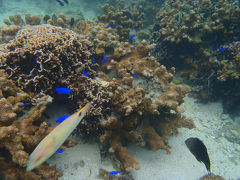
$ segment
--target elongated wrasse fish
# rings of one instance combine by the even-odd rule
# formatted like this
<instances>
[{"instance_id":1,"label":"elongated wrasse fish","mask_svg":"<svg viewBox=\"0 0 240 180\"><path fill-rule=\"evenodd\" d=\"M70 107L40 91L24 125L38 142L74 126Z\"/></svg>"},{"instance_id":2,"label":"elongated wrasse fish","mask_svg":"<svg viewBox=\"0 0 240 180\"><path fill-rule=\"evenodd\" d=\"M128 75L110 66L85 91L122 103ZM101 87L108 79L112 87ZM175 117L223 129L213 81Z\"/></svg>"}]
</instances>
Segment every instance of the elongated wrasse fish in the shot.
<instances>
[{"instance_id":1,"label":"elongated wrasse fish","mask_svg":"<svg viewBox=\"0 0 240 180\"><path fill-rule=\"evenodd\" d=\"M55 128L42 140L31 154L29 158L27 166L26 171L30 171L37 167L47 160L47 159L53 155L69 136L72 132L74 130L91 107L91 103L87 103L84 107L77 112L75 113L65 120Z\"/></svg>"}]
</instances>

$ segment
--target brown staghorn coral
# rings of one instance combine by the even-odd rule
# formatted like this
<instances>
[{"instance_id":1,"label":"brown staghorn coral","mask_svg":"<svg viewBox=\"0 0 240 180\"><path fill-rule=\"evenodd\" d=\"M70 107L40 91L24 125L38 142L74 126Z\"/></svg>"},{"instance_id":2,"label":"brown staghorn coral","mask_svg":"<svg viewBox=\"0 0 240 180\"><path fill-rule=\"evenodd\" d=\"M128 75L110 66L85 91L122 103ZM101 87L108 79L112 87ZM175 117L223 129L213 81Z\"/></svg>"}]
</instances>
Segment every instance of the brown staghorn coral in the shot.
<instances>
[{"instance_id":1,"label":"brown staghorn coral","mask_svg":"<svg viewBox=\"0 0 240 180\"><path fill-rule=\"evenodd\" d=\"M109 82L109 86L112 92L110 94L112 105L111 110L118 115L109 117L107 121L102 121L102 125L106 131L100 138L100 142L109 143L109 152L114 152L117 158L121 163L121 169L125 171L130 171L133 167L138 169L139 165L136 160L127 150L123 145L127 142L131 142L141 146L147 146L154 151L159 149L163 149L170 152L167 142L167 137L173 133L177 133L177 126L171 125L178 123L185 127L192 128L194 127L192 121L188 121L181 117L180 114L183 110L179 108L179 105L183 103L183 99L185 95L190 89L184 86L172 84L173 75L167 71L165 67L160 65L155 58L148 56L148 52L152 50L154 46L149 46L144 40L134 51L134 49L124 56L114 56L106 65L105 73L107 74L101 77ZM153 126L159 121L157 118L159 114L163 117L170 115L173 109L177 115L165 120L166 120L164 127L159 126ZM110 79L109 75L111 71L116 71L118 77ZM159 129L163 129L166 128L169 133L161 133ZM150 116L156 116L154 119L146 118ZM171 72L175 72L174 68L172 68Z\"/></svg>"},{"instance_id":2,"label":"brown staghorn coral","mask_svg":"<svg viewBox=\"0 0 240 180\"><path fill-rule=\"evenodd\" d=\"M11 16L10 15L8 19L3 19L3 23L6 25L0 26L0 43L6 43L13 39L14 39L15 36L18 30L22 28L27 25L33 25L48 24L56 26L59 26L63 28L66 28L74 30L75 29L79 29L83 28L82 26L85 22L84 23L84 18L80 11L72 17L71 18L63 14L56 15L56 14L49 15L47 14L42 17L43 16L37 15L25 14L23 19L20 14L18 14Z\"/></svg>"},{"instance_id":3,"label":"brown staghorn coral","mask_svg":"<svg viewBox=\"0 0 240 180\"><path fill-rule=\"evenodd\" d=\"M56 170L56 166L52 166L50 167L46 164L44 164L38 167L35 171L36 172L27 172L26 173L25 168L20 168L15 164L12 162L7 162L0 160L0 166L2 167L0 171L0 175L5 178L3 179L10 180L14 180L18 179L23 180L21 179L28 180L40 180L44 179L53 180L57 180L60 176L61 178L62 174L60 171Z\"/></svg>"},{"instance_id":4,"label":"brown staghorn coral","mask_svg":"<svg viewBox=\"0 0 240 180\"><path fill-rule=\"evenodd\" d=\"M19 26L28 25L33 25L48 24L65 28L72 29L77 25L77 23L83 20L84 20L84 18L81 12L77 12L79 13L75 13L73 17L70 18L63 14L62 13L57 15L55 14L50 15L46 14L44 16L27 14L24 15L24 19L20 14L16 14L12 16L9 16L8 19L3 19L4 24L9 25L15 25Z\"/></svg>"},{"instance_id":5,"label":"brown staghorn coral","mask_svg":"<svg viewBox=\"0 0 240 180\"><path fill-rule=\"evenodd\" d=\"M41 92L52 95L54 97L56 96L55 91L55 87L62 86L66 86L72 89L73 91L70 97L73 101L78 103L81 107L88 101L92 102L94 107L89 114L89 118L82 121L81 131L85 134L94 133L95 131L100 132L99 122L98 118L109 112L109 97L105 87L102 86L101 82L91 79L95 77L99 68L97 63L93 63L90 59L94 51L91 44L87 39L86 35L80 36L72 31L48 25L40 25L42 26L27 27L20 30L14 40L1 46L2 56L1 55L2 66L5 70L16 83L20 87L26 91L30 92L34 92L35 95ZM89 77L85 77L84 72L88 74ZM89 120L92 123L88 123Z\"/></svg>"},{"instance_id":6,"label":"brown staghorn coral","mask_svg":"<svg viewBox=\"0 0 240 180\"><path fill-rule=\"evenodd\" d=\"M30 178L37 179L45 178L46 179L56 179L62 174L56 170L56 167L49 168L48 164L38 167L41 169L26 174L25 169L29 156L29 154L33 149L50 131L45 121L39 126L33 125L41 116L43 111L46 109L46 105L51 102L51 98L49 96L35 97L36 105L32 107L27 113L23 102L28 102L30 96L17 87L12 81L7 79L8 77L2 69L0 72L0 90L1 94L0 105L0 152L1 160L0 162L1 166L0 175L7 179L24 179L25 176ZM25 113L24 115L21 113Z\"/></svg>"},{"instance_id":7,"label":"brown staghorn coral","mask_svg":"<svg viewBox=\"0 0 240 180\"><path fill-rule=\"evenodd\" d=\"M222 47L222 51L219 50L219 52L217 55L217 61L210 61L212 67L215 71L217 76L217 80L222 81L226 81L229 79L233 80L235 79L239 79L240 75L240 52L239 54L240 49L240 45L239 41L237 41L228 44Z\"/></svg>"},{"instance_id":8,"label":"brown staghorn coral","mask_svg":"<svg viewBox=\"0 0 240 180\"><path fill-rule=\"evenodd\" d=\"M100 137L100 141L108 145L108 150L113 153L120 162L122 171L129 171L133 168L139 169L139 165L136 159L127 151L126 143L129 142L142 146L149 146L151 150L164 149L169 153L169 148L167 144L168 135L172 132L176 132L176 127L172 126L173 121L169 120L164 127L172 127L168 129L169 133L164 136L152 125L155 121L144 117L159 114L165 116L172 113L172 109L176 114L180 114L182 110L177 107L183 102L183 98L189 89L185 87L172 84L173 74L168 72L165 67L160 65L154 57L148 56L154 45L148 45L144 40L136 49L128 43L119 41L119 37L112 29L106 30L103 24L95 24L87 21L85 28L75 32L81 32L85 34L75 39L81 42L80 47L84 46L83 50L91 50L86 52L78 52L75 47L75 41L64 37L70 32L69 38L79 36L68 30L66 34L62 35L66 30L50 26L54 33L50 32L47 36L59 39L56 34L60 33L61 40L56 44L52 44L47 41L52 38L46 40L47 47L39 46L26 54L35 62L35 51L40 53L45 52L39 61L44 64L45 61L57 64L63 68L55 69L50 67L45 75L46 80L50 85L48 90L41 88L46 93L51 93L55 86L59 84L70 88L74 91L69 96L81 106L86 102L90 101L94 103L94 108L82 122L79 129L87 135L92 134ZM11 73L12 65L7 57L12 57L11 49L6 47L11 47L11 43L3 45L1 49L3 66L11 76L9 77L14 78ZM73 51L67 57L64 46ZM34 29L27 43L31 43L31 36L34 36L35 30ZM88 77L83 76L82 69L88 73ZM56 49L61 50L62 56L58 56ZM88 41L92 41L96 51L92 51L92 45ZM103 64L102 59L108 55L107 61ZM151 127L142 134L144 127ZM92 57L97 59L95 63L90 60ZM37 75L41 75L41 71L36 71ZM19 59L23 61L25 59L20 56ZM29 29L23 29L22 33L26 30L27 33ZM71 45L66 47L65 42ZM43 123L43 132L46 127ZM19 55L13 53L15 58ZM15 42L18 38L22 38L17 35ZM22 45L28 45L21 41ZM176 118L176 121L180 121L180 118ZM25 77L27 75L20 71ZM86 55L86 59L81 58ZM108 117L110 111L112 115ZM38 36L41 40L42 35ZM97 51L97 48L103 49ZM39 81L33 81L35 84ZM48 56L52 58L44 58ZM76 61L76 57L80 57ZM174 72L173 68L170 72ZM17 70L22 67L17 67Z\"/></svg>"},{"instance_id":9,"label":"brown staghorn coral","mask_svg":"<svg viewBox=\"0 0 240 180\"><path fill-rule=\"evenodd\" d=\"M164 65L169 66L183 63L184 59L188 57L192 58L193 63L198 62L198 66L197 71L202 71L203 67L201 65L204 61L203 57L200 56L202 50L209 51L216 50L217 46L222 44L231 42L236 40L240 33L235 28L239 23L239 14L240 10L239 6L239 2L231 1L226 2L221 0L221 1L202 0L197 3L189 0L183 2L170 0L165 2L161 9L156 16L155 23L152 32L152 38L155 43L159 45L159 48L164 47L166 52L168 53L167 58L162 58L161 53L157 55ZM169 58L172 54L173 56Z\"/></svg>"},{"instance_id":10,"label":"brown staghorn coral","mask_svg":"<svg viewBox=\"0 0 240 180\"><path fill-rule=\"evenodd\" d=\"M222 34L217 38L222 38L221 35L226 36L230 35L230 38L234 38L229 31L234 31L234 29L228 25L238 23L239 11L238 3L233 1L229 1L227 2L223 1L219 1L215 2L208 0L202 0L197 3L189 0L184 2L178 1L174 1L170 0L169 4L165 3L165 10L161 10L157 15L155 27L157 31L155 33L159 33L158 41L160 37L162 41L168 41L174 43L180 44L183 40L193 44L198 44L203 43L204 36L212 36L214 32L218 32ZM224 39L229 41L231 39ZM234 34L239 32L235 31ZM225 29L225 31L221 30Z\"/></svg>"},{"instance_id":11,"label":"brown staghorn coral","mask_svg":"<svg viewBox=\"0 0 240 180\"><path fill-rule=\"evenodd\" d=\"M203 0L196 2L188 0L183 2L170 0L164 4L157 14L154 26L152 30L153 34L152 39L159 47L159 49L163 48L167 54L164 57L162 51L156 51L156 55L159 59L161 63L168 67L174 64L178 69L182 70L181 75L190 79L190 83L198 84L199 88L196 88L196 97L204 101L206 101L217 98L221 98L226 106L225 110L234 109L238 103L232 99L236 99L239 95L237 92L239 77L239 57L235 56L238 48L235 42L238 42L240 34L238 30L240 14L239 2L233 0L227 1L221 0L219 1ZM224 98L226 97L230 97L230 93L235 98ZM231 91L227 90L229 87L234 87Z\"/></svg>"},{"instance_id":12,"label":"brown staghorn coral","mask_svg":"<svg viewBox=\"0 0 240 180\"><path fill-rule=\"evenodd\" d=\"M12 26L0 26L0 43L5 43L13 39L14 39L15 36L17 32L20 28L21 27L14 25L10 25Z\"/></svg>"},{"instance_id":13,"label":"brown staghorn coral","mask_svg":"<svg viewBox=\"0 0 240 180\"><path fill-rule=\"evenodd\" d=\"M212 61L209 61L209 65L207 65L211 67L211 72L212 72L207 81L208 81L208 92L210 93L211 97L221 97L223 100L224 109L228 111L233 111L238 110L239 105L239 99L240 95L239 92L240 85L239 87L240 75L240 45L239 41L237 41L224 45L218 53L216 53L216 60Z\"/></svg>"},{"instance_id":14,"label":"brown staghorn coral","mask_svg":"<svg viewBox=\"0 0 240 180\"><path fill-rule=\"evenodd\" d=\"M102 9L104 13L102 16L98 15L98 21L106 24L111 26L116 29L116 31L120 37L121 40L127 40L129 37L130 32L130 28L135 27L133 28L138 28L143 26L143 23L142 23L144 16L143 10L142 6L124 7L112 6L108 4L106 4L102 6Z\"/></svg>"}]
</instances>

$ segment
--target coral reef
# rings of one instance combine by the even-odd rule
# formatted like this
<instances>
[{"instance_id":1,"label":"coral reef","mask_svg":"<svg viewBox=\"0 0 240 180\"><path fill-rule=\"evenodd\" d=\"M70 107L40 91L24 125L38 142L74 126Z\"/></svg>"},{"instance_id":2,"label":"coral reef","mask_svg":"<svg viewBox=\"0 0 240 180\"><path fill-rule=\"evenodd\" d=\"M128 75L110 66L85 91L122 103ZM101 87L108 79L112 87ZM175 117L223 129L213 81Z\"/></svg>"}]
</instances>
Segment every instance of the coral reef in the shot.
<instances>
[{"instance_id":1,"label":"coral reef","mask_svg":"<svg viewBox=\"0 0 240 180\"><path fill-rule=\"evenodd\" d=\"M230 43L221 48L223 50L216 54L217 60L212 62L211 61L212 67L215 70L217 78L220 81L225 81L228 79L239 79L240 75L240 43L239 41L235 41L235 42Z\"/></svg>"},{"instance_id":2,"label":"coral reef","mask_svg":"<svg viewBox=\"0 0 240 180\"><path fill-rule=\"evenodd\" d=\"M190 89L184 86L171 83L175 69L171 68L169 72L164 66L157 62L155 58L149 55L156 45L148 45L146 41L143 41L135 48L127 42L121 41L121 37L112 29L100 23L90 21L82 22L81 26L73 31L49 25L30 26L20 29L13 40L0 46L1 58L1 67L15 83L19 87L30 95L29 104L37 108L39 96L47 97L52 96L54 100L59 98L55 91L55 87L66 87L72 89L72 93L66 96L71 103L75 105L74 110L82 106L88 101L92 102L93 107L88 114L82 121L78 128L78 132L87 136L92 136L99 137L100 142L104 143L107 147L109 153L114 153L116 158L120 163L121 170L129 172L132 168L139 169L140 166L135 157L130 154L126 146L128 142L141 146L146 146L155 151L159 149L163 149L169 153L170 149L167 142L168 138L171 134L177 133L177 127L183 127L194 128L193 122L181 116L182 109L178 107L183 103L183 98ZM22 121L32 127L33 120L29 120L39 118L40 113L34 117L30 111L31 116L19 122L14 120L13 124L18 129L22 127ZM26 137L21 138L23 142L27 141L25 149L30 151L32 147L27 145L30 142L35 145L28 133L32 134L33 132L29 130ZM38 138L43 138L43 134L48 132L47 124L43 123L39 126ZM22 161L23 166L26 161Z\"/></svg>"},{"instance_id":3,"label":"coral reef","mask_svg":"<svg viewBox=\"0 0 240 180\"><path fill-rule=\"evenodd\" d=\"M12 16L11 17L10 15L8 19L3 19L3 23L6 25L0 26L0 43L6 43L13 39L16 35L17 31L21 29L23 26L28 25L33 25L48 24L56 26L59 26L63 28L66 28L74 30L75 29L81 29L84 21L84 18L81 12L79 12L73 17L69 17L63 14L57 14L59 15L54 14L50 15L47 14L43 16L37 15L25 14L23 19L20 14L16 14Z\"/></svg>"},{"instance_id":4,"label":"coral reef","mask_svg":"<svg viewBox=\"0 0 240 180\"><path fill-rule=\"evenodd\" d=\"M41 21L41 20L40 16L36 15L32 16L30 14L26 14L24 15L25 17L25 22L22 18L20 14L16 14L12 16L11 17L10 15L8 19L3 19L3 23L7 25L13 25L22 26L27 24L28 25L39 25Z\"/></svg>"},{"instance_id":5,"label":"coral reef","mask_svg":"<svg viewBox=\"0 0 240 180\"><path fill-rule=\"evenodd\" d=\"M76 73L77 68L81 68L86 71L87 71L90 77L95 75L93 70L94 66L89 59L91 55L90 45L89 41L71 31L47 25L42 25L38 26L30 26L18 31L16 38L7 44L3 44L1 47L1 58L2 66L12 79L16 82L19 87L28 92L43 93L48 93L52 90L53 91L55 86L62 84L63 85L68 85L67 83L71 75Z\"/></svg>"},{"instance_id":6,"label":"coral reef","mask_svg":"<svg viewBox=\"0 0 240 180\"><path fill-rule=\"evenodd\" d=\"M141 6L125 7L124 3L118 3L117 2L118 6L112 6L108 4L103 5L102 8L104 15L98 15L98 21L106 24L115 29L118 34L119 35L121 40L127 40L129 37L131 28L135 28L137 29L143 26L142 22L144 17L144 13L142 12L143 7Z\"/></svg>"},{"instance_id":7,"label":"coral reef","mask_svg":"<svg viewBox=\"0 0 240 180\"><path fill-rule=\"evenodd\" d=\"M167 47L168 54L174 54L173 58L163 60L160 56L163 63L168 66L174 64L178 64L188 57L192 58L193 61L204 62L204 58L198 55L203 51L216 50L225 43L229 43L238 39L239 34L236 27L240 24L239 19L239 13L240 11L238 2L232 1L224 2L226 1L218 1L202 0L197 3L193 1L186 1L182 2L178 1L170 1L163 6L156 16L155 24L152 31L153 33L153 38L154 42L161 46ZM201 69L201 66L197 67Z\"/></svg>"},{"instance_id":8,"label":"coral reef","mask_svg":"<svg viewBox=\"0 0 240 180\"><path fill-rule=\"evenodd\" d=\"M215 90L226 89L234 81L238 81L239 75L239 62L237 54L238 45L234 42L239 40L239 32L236 27L240 26L239 15L240 10L239 6L239 2L233 1L218 1L202 0L198 2L190 1L170 1L165 3L165 4L157 14L154 26L152 30L153 34L152 38L159 48L155 53L161 63L170 68L173 64L179 69L181 69L181 75L190 79L191 83L201 84L202 87L197 90L197 94L202 94L201 98L205 101L217 97L224 97L226 93L222 90L222 94ZM165 54L162 53L161 48L164 48ZM234 103L228 102L233 106L234 108ZM225 102L229 100L224 98ZM222 83L222 81L226 81L226 83ZM228 83L227 81L232 81Z\"/></svg>"},{"instance_id":9,"label":"coral reef","mask_svg":"<svg viewBox=\"0 0 240 180\"><path fill-rule=\"evenodd\" d=\"M0 26L0 43L6 43L11 40L14 39L15 36L17 32L20 28L21 27L14 25L10 25L12 26Z\"/></svg>"},{"instance_id":10,"label":"coral reef","mask_svg":"<svg viewBox=\"0 0 240 180\"><path fill-rule=\"evenodd\" d=\"M171 83L173 76L173 74L167 72L166 68L158 63L155 58L146 56L151 49L155 46L148 45L144 40L137 48L130 51L128 55L119 58L113 55L113 59L106 65L105 76L101 77L108 81L112 92L110 94L112 105L111 110L117 115L113 116L110 116L107 121L102 122L105 132L100 138L100 142L109 142L109 152L114 152L117 158L121 163L121 169L125 171L130 171L133 167L138 169L139 165L134 157L130 154L129 154L123 143L129 141L138 145L143 146L147 145L154 151L159 149L163 149L170 152L167 142L168 135L177 131L178 126L170 125L175 122L184 122L180 115L179 115L183 110L178 107L183 102L183 98L190 89L180 85L175 85ZM175 111L176 117L172 115L172 118L166 119L165 126L167 133L160 132L161 136L157 132L156 126L151 125L159 121L159 119L150 120L146 117L157 115L168 116L167 114L171 114L171 110ZM116 71L118 77L114 78L107 77L112 71ZM188 123L190 129L194 127L192 122L186 120L185 127ZM160 127L158 132L163 131ZM158 127L164 126L160 123ZM171 72L175 72L173 68Z\"/></svg>"},{"instance_id":11,"label":"coral reef","mask_svg":"<svg viewBox=\"0 0 240 180\"><path fill-rule=\"evenodd\" d=\"M98 124L97 116L102 116L102 114L106 114L109 110L108 106L109 98L103 86L99 82L91 80L97 75L98 64L92 62L90 58L94 51L91 44L84 35L78 35L72 31L48 25L42 25L38 26L32 26L23 28L17 33L16 38L7 44L3 44L0 48L2 53L1 58L2 63L1 67L9 74L9 77L15 81L17 85L27 92L36 94L43 93L56 97L55 87L64 86L72 89L71 99L77 102L81 100L78 104L82 107L87 101L91 101L94 105L90 113L96 117L89 119L91 126L94 124L94 127L86 127L88 123L83 120L82 125L84 130L88 135L91 131L86 129L98 129ZM84 75L83 71L87 72L89 78Z\"/></svg>"},{"instance_id":12,"label":"coral reef","mask_svg":"<svg viewBox=\"0 0 240 180\"><path fill-rule=\"evenodd\" d=\"M52 101L52 98L48 96L35 97L36 106L26 107L30 96L17 87L11 80L8 80L8 77L2 69L0 72L0 94L1 98L0 103L0 152L1 158L0 162L1 166L0 175L4 177L4 179L26 179L22 177L30 179L56 179L62 175L55 167L50 167L46 164L44 164L35 171L26 173L25 169L29 155L29 154L38 143L50 132L51 128L48 128L46 122L41 123L40 121L40 126L34 125L38 120L41 116L43 111L46 109L46 105Z\"/></svg>"},{"instance_id":13,"label":"coral reef","mask_svg":"<svg viewBox=\"0 0 240 180\"><path fill-rule=\"evenodd\" d=\"M190 1L179 2L181 1L168 1L171 2L167 5L171 7L171 9L167 11L161 11L157 14L156 23L154 28L157 41L163 41L172 43L181 44L182 42L196 45L203 44L206 37L211 38L215 33L219 32L220 34L215 35L219 40L224 41L231 41L235 39L235 35L239 33L234 27L239 23L239 11L238 2L230 1L227 2L223 1L218 1L202 0L197 3ZM223 37L229 37L226 39Z\"/></svg>"},{"instance_id":14,"label":"coral reef","mask_svg":"<svg viewBox=\"0 0 240 180\"><path fill-rule=\"evenodd\" d=\"M8 16L10 17L7 19L3 19L4 24L9 25L15 25L19 26L28 25L34 25L47 24L45 23L52 25L59 26L64 28L73 29L78 22L84 20L84 18L81 12L74 16L76 17L72 17L70 18L63 14L57 14L59 15L54 14L50 15L46 14L43 16L37 15L25 14L24 16L24 20L20 14L16 14L12 16Z\"/></svg>"}]
</instances>

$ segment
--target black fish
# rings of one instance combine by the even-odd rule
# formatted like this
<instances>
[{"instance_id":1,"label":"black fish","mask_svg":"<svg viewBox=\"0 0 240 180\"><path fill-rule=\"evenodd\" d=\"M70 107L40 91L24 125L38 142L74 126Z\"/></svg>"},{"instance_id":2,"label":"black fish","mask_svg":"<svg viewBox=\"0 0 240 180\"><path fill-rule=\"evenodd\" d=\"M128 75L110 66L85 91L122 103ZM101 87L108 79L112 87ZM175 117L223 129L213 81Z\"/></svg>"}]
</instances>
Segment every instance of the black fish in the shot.
<instances>
[{"instance_id":1,"label":"black fish","mask_svg":"<svg viewBox=\"0 0 240 180\"><path fill-rule=\"evenodd\" d=\"M62 6L64 6L63 2L59 0L55 0Z\"/></svg>"},{"instance_id":2,"label":"black fish","mask_svg":"<svg viewBox=\"0 0 240 180\"><path fill-rule=\"evenodd\" d=\"M68 4L68 0L62 0L67 4Z\"/></svg>"},{"instance_id":3,"label":"black fish","mask_svg":"<svg viewBox=\"0 0 240 180\"><path fill-rule=\"evenodd\" d=\"M185 140L185 143L190 151L195 157L198 161L203 162L205 164L206 168L210 174L210 160L208 154L207 149L206 147L200 139L196 138L187 138L189 139Z\"/></svg>"},{"instance_id":4,"label":"black fish","mask_svg":"<svg viewBox=\"0 0 240 180\"><path fill-rule=\"evenodd\" d=\"M69 3L68 0L63 0L63 3L62 0L55 0L62 6L64 6L64 1L67 5Z\"/></svg>"},{"instance_id":5,"label":"black fish","mask_svg":"<svg viewBox=\"0 0 240 180\"><path fill-rule=\"evenodd\" d=\"M73 26L74 24L74 18L72 17L70 22L70 26Z\"/></svg>"}]
</instances>

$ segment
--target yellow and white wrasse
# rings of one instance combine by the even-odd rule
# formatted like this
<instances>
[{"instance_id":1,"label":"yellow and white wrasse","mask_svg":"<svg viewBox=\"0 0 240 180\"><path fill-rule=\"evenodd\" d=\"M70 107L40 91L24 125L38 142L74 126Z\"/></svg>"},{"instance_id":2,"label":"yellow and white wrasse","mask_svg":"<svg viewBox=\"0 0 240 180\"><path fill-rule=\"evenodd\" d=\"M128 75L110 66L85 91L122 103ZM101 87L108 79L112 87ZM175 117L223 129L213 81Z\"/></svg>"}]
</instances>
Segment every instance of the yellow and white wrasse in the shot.
<instances>
[{"instance_id":1,"label":"yellow and white wrasse","mask_svg":"<svg viewBox=\"0 0 240 180\"><path fill-rule=\"evenodd\" d=\"M27 166L26 171L30 171L37 167L44 162L56 152L57 150L64 142L69 136L72 132L74 130L91 107L91 103L87 103L84 107L77 112L75 113L65 120L55 128L42 140L31 154L29 158Z\"/></svg>"}]
</instances>

